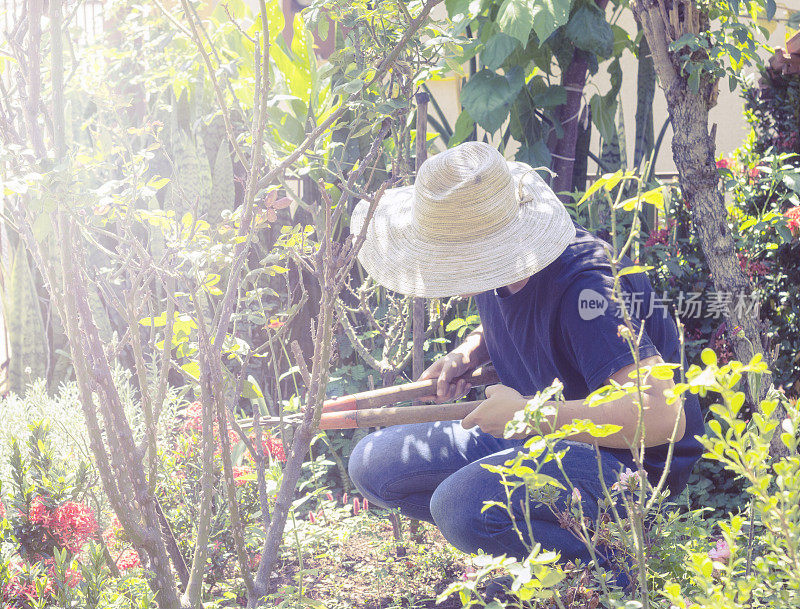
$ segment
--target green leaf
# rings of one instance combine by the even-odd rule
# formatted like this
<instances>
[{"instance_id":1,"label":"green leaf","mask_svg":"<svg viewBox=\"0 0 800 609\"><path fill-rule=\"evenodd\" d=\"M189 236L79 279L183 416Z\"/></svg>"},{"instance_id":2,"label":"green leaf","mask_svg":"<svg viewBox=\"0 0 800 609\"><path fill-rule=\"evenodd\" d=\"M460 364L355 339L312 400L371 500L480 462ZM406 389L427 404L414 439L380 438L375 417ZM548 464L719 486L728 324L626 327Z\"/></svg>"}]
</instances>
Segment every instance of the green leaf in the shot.
<instances>
[{"instance_id":1,"label":"green leaf","mask_svg":"<svg viewBox=\"0 0 800 609\"><path fill-rule=\"evenodd\" d=\"M462 111L456 121L453 134L448 143L448 147L452 147L461 143L467 139L471 134L475 125L475 122L467 111Z\"/></svg>"},{"instance_id":2,"label":"green leaf","mask_svg":"<svg viewBox=\"0 0 800 609\"><path fill-rule=\"evenodd\" d=\"M792 173L787 173L783 176L782 181L784 185L800 195L800 173L796 172L790 172Z\"/></svg>"},{"instance_id":3,"label":"green leaf","mask_svg":"<svg viewBox=\"0 0 800 609\"><path fill-rule=\"evenodd\" d=\"M650 375L659 380L672 380L674 377L673 369L678 368L679 364L662 363L654 366L650 369Z\"/></svg>"},{"instance_id":4,"label":"green leaf","mask_svg":"<svg viewBox=\"0 0 800 609\"><path fill-rule=\"evenodd\" d=\"M481 11L483 2L482 0L444 0L448 15L451 19L466 14L471 16L476 15Z\"/></svg>"},{"instance_id":5,"label":"green leaf","mask_svg":"<svg viewBox=\"0 0 800 609\"><path fill-rule=\"evenodd\" d=\"M518 40L504 33L498 33L490 38L481 54L481 59L488 70L497 70L518 45Z\"/></svg>"},{"instance_id":6,"label":"green leaf","mask_svg":"<svg viewBox=\"0 0 800 609\"><path fill-rule=\"evenodd\" d=\"M567 23L572 2L572 0L528 0L533 14L533 29L540 41L544 41L559 27Z\"/></svg>"},{"instance_id":7,"label":"green leaf","mask_svg":"<svg viewBox=\"0 0 800 609\"><path fill-rule=\"evenodd\" d=\"M466 325L465 320L461 318L457 318L448 323L445 329L446 332L450 332L458 329Z\"/></svg>"},{"instance_id":8,"label":"green leaf","mask_svg":"<svg viewBox=\"0 0 800 609\"><path fill-rule=\"evenodd\" d=\"M193 361L186 364L181 365L181 369L194 379L199 381L200 375L200 367L198 361Z\"/></svg>"},{"instance_id":9,"label":"green leaf","mask_svg":"<svg viewBox=\"0 0 800 609\"><path fill-rule=\"evenodd\" d=\"M622 51L628 48L632 49L633 45L630 36L626 30L618 25L615 24L611 26L614 37L614 42L613 55L617 56L621 55Z\"/></svg>"},{"instance_id":10,"label":"green leaf","mask_svg":"<svg viewBox=\"0 0 800 609\"><path fill-rule=\"evenodd\" d=\"M498 27L509 36L518 39L524 48L527 45L529 36L534 24L534 18L532 10L532 2L529 0L505 0L498 11L497 22Z\"/></svg>"},{"instance_id":11,"label":"green leaf","mask_svg":"<svg viewBox=\"0 0 800 609\"><path fill-rule=\"evenodd\" d=\"M616 208L621 208L627 211L631 211L640 205L645 203L650 204L659 209L663 209L664 203L664 192L663 187L658 187L642 193L638 197L634 197L624 200Z\"/></svg>"},{"instance_id":12,"label":"green leaf","mask_svg":"<svg viewBox=\"0 0 800 609\"><path fill-rule=\"evenodd\" d=\"M165 177L159 177L155 176L149 180L147 184L147 187L153 190L159 190L165 186L169 183L170 179Z\"/></svg>"},{"instance_id":13,"label":"green leaf","mask_svg":"<svg viewBox=\"0 0 800 609\"><path fill-rule=\"evenodd\" d=\"M546 107L555 107L566 103L567 96L565 87L558 85L550 85L543 91L534 95L533 100L534 106L539 108Z\"/></svg>"},{"instance_id":14,"label":"green leaf","mask_svg":"<svg viewBox=\"0 0 800 609\"><path fill-rule=\"evenodd\" d=\"M464 108L475 121L489 133L493 133L500 128L508 115L512 103L523 87L524 81L521 68L515 66L505 75L500 75L486 69L482 70L469 79L462 91L462 103Z\"/></svg>"},{"instance_id":15,"label":"green leaf","mask_svg":"<svg viewBox=\"0 0 800 609\"><path fill-rule=\"evenodd\" d=\"M578 202L577 205L580 205L588 199L602 188L610 192L618 184L622 177L623 171L619 170L613 174L609 173L603 175L590 186Z\"/></svg>"},{"instance_id":16,"label":"green leaf","mask_svg":"<svg viewBox=\"0 0 800 609\"><path fill-rule=\"evenodd\" d=\"M615 38L614 33L605 18L605 13L595 5L583 5L571 18L565 29L565 34L577 48L593 53L598 56L604 58L610 57L614 51Z\"/></svg>"},{"instance_id":17,"label":"green leaf","mask_svg":"<svg viewBox=\"0 0 800 609\"><path fill-rule=\"evenodd\" d=\"M549 167L550 163L552 157L545 140L541 139L531 144L523 144L515 155L516 160L526 163L534 167Z\"/></svg>"},{"instance_id":18,"label":"green leaf","mask_svg":"<svg viewBox=\"0 0 800 609\"><path fill-rule=\"evenodd\" d=\"M718 361L716 353L710 348L705 348L701 353L701 361L708 366L716 366Z\"/></svg>"},{"instance_id":19,"label":"green leaf","mask_svg":"<svg viewBox=\"0 0 800 609\"><path fill-rule=\"evenodd\" d=\"M647 266L635 265L625 267L618 272L618 276L630 275L631 274L643 273L654 268L653 266L645 265Z\"/></svg>"}]
</instances>

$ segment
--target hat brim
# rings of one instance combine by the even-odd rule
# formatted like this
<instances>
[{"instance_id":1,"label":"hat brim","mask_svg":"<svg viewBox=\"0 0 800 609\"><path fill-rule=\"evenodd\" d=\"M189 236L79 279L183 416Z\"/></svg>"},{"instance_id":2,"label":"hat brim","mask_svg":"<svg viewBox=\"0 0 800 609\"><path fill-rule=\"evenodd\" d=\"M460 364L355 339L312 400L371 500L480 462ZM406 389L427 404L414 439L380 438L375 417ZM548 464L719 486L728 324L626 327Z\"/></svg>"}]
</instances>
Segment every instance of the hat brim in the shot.
<instances>
[{"instance_id":1,"label":"hat brim","mask_svg":"<svg viewBox=\"0 0 800 609\"><path fill-rule=\"evenodd\" d=\"M508 166L515 183L514 192L518 193L519 212L514 220L490 236L479 240L433 240L420 234L412 219L414 186L387 189L377 205L357 259L376 282L394 291L411 296L431 298L477 293L511 284L526 278L543 269L562 254L575 235L575 227L566 209L552 190L530 165L508 160ZM351 217L351 234L360 234L370 203L362 199L356 206Z\"/></svg>"}]
</instances>

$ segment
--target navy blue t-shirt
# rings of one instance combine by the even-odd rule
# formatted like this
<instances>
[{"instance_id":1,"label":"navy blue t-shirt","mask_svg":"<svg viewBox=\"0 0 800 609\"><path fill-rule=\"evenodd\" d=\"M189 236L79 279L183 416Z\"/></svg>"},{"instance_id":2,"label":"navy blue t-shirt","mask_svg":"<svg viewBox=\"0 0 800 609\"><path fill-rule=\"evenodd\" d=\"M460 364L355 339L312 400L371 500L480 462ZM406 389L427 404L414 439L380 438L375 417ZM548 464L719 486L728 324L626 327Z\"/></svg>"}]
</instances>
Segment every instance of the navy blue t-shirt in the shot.
<instances>
[{"instance_id":1,"label":"navy blue t-shirt","mask_svg":"<svg viewBox=\"0 0 800 609\"><path fill-rule=\"evenodd\" d=\"M609 245L576 223L576 236L561 255L545 268L532 276L521 290L513 294L500 295L496 289L481 293L476 298L488 350L501 382L526 396L548 387L556 377L563 383L565 400L581 399L603 385L612 374L634 362L628 343L618 335L618 326L623 322L613 295L613 276L605 248ZM676 325L663 299L657 298L645 273L635 273L620 277L626 307L637 329L644 320L644 331L640 345L640 359L660 355L665 362L680 363L680 347ZM675 444L667 485L672 494L678 494L686 483L693 465L702 453L701 446L694 436L703 434L704 426L697 396L688 393L683 395L686 424L684 437ZM646 448L644 465L650 479L655 485L663 471L668 448L667 444ZM601 448L630 467L635 470L630 449ZM680 371L676 369L675 381L680 380ZM627 257L622 266L633 264Z\"/></svg>"}]
</instances>

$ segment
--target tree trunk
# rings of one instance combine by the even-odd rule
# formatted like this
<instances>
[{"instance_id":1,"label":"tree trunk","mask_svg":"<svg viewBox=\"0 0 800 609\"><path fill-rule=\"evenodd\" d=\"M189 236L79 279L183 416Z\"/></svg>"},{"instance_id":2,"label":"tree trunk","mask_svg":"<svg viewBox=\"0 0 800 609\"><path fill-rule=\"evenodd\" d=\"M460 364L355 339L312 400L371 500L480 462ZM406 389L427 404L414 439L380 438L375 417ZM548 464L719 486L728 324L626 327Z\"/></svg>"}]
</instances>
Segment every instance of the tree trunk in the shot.
<instances>
[{"instance_id":1,"label":"tree trunk","mask_svg":"<svg viewBox=\"0 0 800 609\"><path fill-rule=\"evenodd\" d=\"M424 354L423 347L425 331L425 298L414 298L412 306L412 375L415 381L424 371ZM415 95L417 106L416 129L416 171L418 172L427 157L427 118L429 95L423 91Z\"/></svg>"},{"instance_id":2,"label":"tree trunk","mask_svg":"<svg viewBox=\"0 0 800 609\"><path fill-rule=\"evenodd\" d=\"M588 65L588 53L580 49L575 49L569 67L563 72L560 85L566 89L566 102L558 108L558 119L564 131L562 137L558 140L554 130L548 141L548 146L553 158L551 168L556 175L552 178L551 187L556 193L570 191L573 183L573 174L576 161L576 145L578 140L580 109L587 77ZM608 0L596 0L596 4L601 10L605 10ZM571 197L567 194L559 197L565 203L571 201Z\"/></svg>"},{"instance_id":3,"label":"tree trunk","mask_svg":"<svg viewBox=\"0 0 800 609\"><path fill-rule=\"evenodd\" d=\"M772 360L763 345L764 336L758 306L735 306L741 302L749 302L754 287L739 264L733 236L727 225L727 214L715 161L715 125L709 134L708 121L709 110L716 103L717 81L703 78L697 92L692 91L687 78L679 69L669 48L670 43L687 33L696 34L709 28L709 18L687 3L683 15L672 12L668 28L661 15L670 14L661 0L638 0L631 6L643 29L649 45L660 84L665 93L669 113L674 132L672 146L682 194L691 209L693 221L711 272L716 292L725 296L724 318L737 360L748 362L758 352L770 366ZM771 375L768 371L757 392L750 388L752 404L756 409L770 385ZM773 438L771 451L772 457L785 455L785 450L777 433Z\"/></svg>"}]
</instances>

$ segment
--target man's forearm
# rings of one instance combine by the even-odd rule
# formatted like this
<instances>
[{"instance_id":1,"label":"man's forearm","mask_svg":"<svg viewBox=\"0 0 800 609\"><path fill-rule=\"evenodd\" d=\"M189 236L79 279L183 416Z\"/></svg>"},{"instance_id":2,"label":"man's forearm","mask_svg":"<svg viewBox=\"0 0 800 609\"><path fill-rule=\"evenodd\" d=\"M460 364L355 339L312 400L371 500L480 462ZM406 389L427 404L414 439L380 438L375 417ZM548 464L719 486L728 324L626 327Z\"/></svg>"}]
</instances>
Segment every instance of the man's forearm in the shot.
<instances>
[{"instance_id":1,"label":"man's forearm","mask_svg":"<svg viewBox=\"0 0 800 609\"><path fill-rule=\"evenodd\" d=\"M609 448L628 448L632 445L638 445L639 421L639 408L632 395L627 395L597 406L588 407L583 400L570 400L555 403L558 407L558 414L552 428L556 429L577 419L587 419L598 425L609 424L621 426L620 430L613 434L600 438L596 438L587 433L576 434L570 439ZM680 441L685 432L685 417L681 402L671 405L665 403L664 398L643 392L642 399L643 405L641 413L645 446L654 446L668 443L675 430L674 442Z\"/></svg>"},{"instance_id":2,"label":"man's forearm","mask_svg":"<svg viewBox=\"0 0 800 609\"><path fill-rule=\"evenodd\" d=\"M454 352L461 353L469 364L471 370L476 368L490 361L490 358L483 334L483 329L481 325L470 333L464 340L461 345L454 350Z\"/></svg>"}]
</instances>

